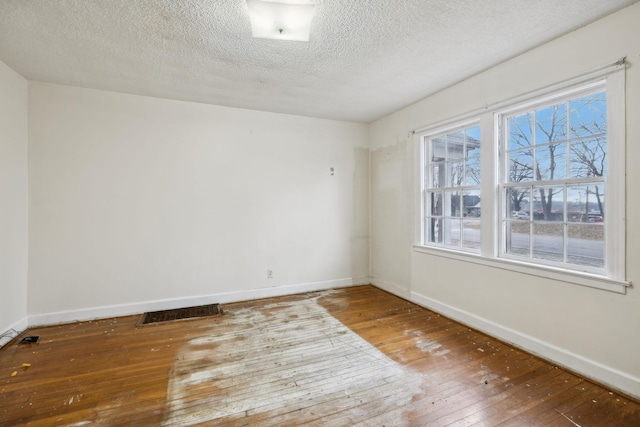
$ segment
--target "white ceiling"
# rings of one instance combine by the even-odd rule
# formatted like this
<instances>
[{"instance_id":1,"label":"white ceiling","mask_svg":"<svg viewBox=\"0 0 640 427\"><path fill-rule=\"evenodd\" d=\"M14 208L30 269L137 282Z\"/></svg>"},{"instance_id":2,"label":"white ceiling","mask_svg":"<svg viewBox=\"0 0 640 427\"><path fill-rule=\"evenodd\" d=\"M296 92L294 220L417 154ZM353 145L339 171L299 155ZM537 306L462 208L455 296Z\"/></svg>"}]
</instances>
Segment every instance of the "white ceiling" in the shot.
<instances>
[{"instance_id":1,"label":"white ceiling","mask_svg":"<svg viewBox=\"0 0 640 427\"><path fill-rule=\"evenodd\" d=\"M315 0L316 10L309 43L253 39L245 0L0 0L0 59L27 79L165 98L349 121L370 122L496 64L638 1L628 0Z\"/></svg>"}]
</instances>

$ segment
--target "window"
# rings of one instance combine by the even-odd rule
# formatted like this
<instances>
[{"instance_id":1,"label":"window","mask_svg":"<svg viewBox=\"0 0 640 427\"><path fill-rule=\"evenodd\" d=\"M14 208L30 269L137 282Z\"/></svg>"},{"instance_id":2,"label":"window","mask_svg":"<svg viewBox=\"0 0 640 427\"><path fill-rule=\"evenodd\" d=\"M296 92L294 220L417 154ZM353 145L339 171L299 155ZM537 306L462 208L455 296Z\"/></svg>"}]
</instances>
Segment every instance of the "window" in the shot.
<instances>
[{"instance_id":1,"label":"window","mask_svg":"<svg viewBox=\"0 0 640 427\"><path fill-rule=\"evenodd\" d=\"M604 220L607 216L606 189L608 148L606 87L603 83L562 99L557 99L500 116L503 172L501 182L503 205L501 212L501 251L503 255L523 259L531 262L596 273L604 273L606 232Z\"/></svg>"},{"instance_id":2,"label":"window","mask_svg":"<svg viewBox=\"0 0 640 427\"><path fill-rule=\"evenodd\" d=\"M418 251L624 293L628 284L625 278L625 158L624 60L615 64L551 87L504 102L416 132L419 173L419 195L415 247Z\"/></svg>"},{"instance_id":3,"label":"window","mask_svg":"<svg viewBox=\"0 0 640 427\"><path fill-rule=\"evenodd\" d=\"M425 192L424 203L424 241L435 245L479 252L480 243L480 126L474 125L432 135L428 135L423 138L424 152L427 157L425 163L426 169L423 175Z\"/></svg>"}]
</instances>

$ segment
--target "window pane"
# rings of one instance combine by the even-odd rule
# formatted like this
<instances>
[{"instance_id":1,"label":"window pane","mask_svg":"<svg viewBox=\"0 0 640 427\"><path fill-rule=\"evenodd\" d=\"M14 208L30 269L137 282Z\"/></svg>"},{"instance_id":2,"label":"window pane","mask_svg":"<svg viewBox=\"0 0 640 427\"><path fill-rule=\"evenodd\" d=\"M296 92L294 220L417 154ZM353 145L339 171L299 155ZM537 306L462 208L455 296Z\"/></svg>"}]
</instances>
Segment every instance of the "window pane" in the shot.
<instances>
[{"instance_id":1,"label":"window pane","mask_svg":"<svg viewBox=\"0 0 640 427\"><path fill-rule=\"evenodd\" d=\"M428 241L432 243L442 243L443 238L442 229L442 219L438 218L428 218L427 223L427 227Z\"/></svg>"},{"instance_id":2,"label":"window pane","mask_svg":"<svg viewBox=\"0 0 640 427\"><path fill-rule=\"evenodd\" d=\"M444 218L444 243L449 245L456 246L460 246L460 235L461 237L460 221L456 219L448 219Z\"/></svg>"},{"instance_id":3,"label":"window pane","mask_svg":"<svg viewBox=\"0 0 640 427\"><path fill-rule=\"evenodd\" d=\"M605 91L574 100L570 101L570 138L576 138L589 137L606 134L607 130L607 122L606 99Z\"/></svg>"},{"instance_id":4,"label":"window pane","mask_svg":"<svg viewBox=\"0 0 640 427\"><path fill-rule=\"evenodd\" d=\"M466 173L464 185L468 186L476 186L480 184L480 157L472 157L467 159L466 166Z\"/></svg>"},{"instance_id":5,"label":"window pane","mask_svg":"<svg viewBox=\"0 0 640 427\"><path fill-rule=\"evenodd\" d=\"M564 262L564 224L560 223L553 224L543 223L533 223L533 251L532 256L535 258L559 262Z\"/></svg>"},{"instance_id":6,"label":"window pane","mask_svg":"<svg viewBox=\"0 0 640 427\"><path fill-rule=\"evenodd\" d=\"M605 249L604 238L604 226L601 224L568 224L568 257L567 261L572 264L601 268L604 268L604 253Z\"/></svg>"},{"instance_id":7,"label":"window pane","mask_svg":"<svg viewBox=\"0 0 640 427\"><path fill-rule=\"evenodd\" d=\"M526 113L519 116L510 117L507 124L509 133L508 140L508 150L514 150L523 147L530 146L533 144L532 131L532 113Z\"/></svg>"},{"instance_id":8,"label":"window pane","mask_svg":"<svg viewBox=\"0 0 640 427\"><path fill-rule=\"evenodd\" d=\"M443 216L450 217L460 217L461 215L460 192L445 192L445 202L446 210Z\"/></svg>"},{"instance_id":9,"label":"window pane","mask_svg":"<svg viewBox=\"0 0 640 427\"><path fill-rule=\"evenodd\" d=\"M536 180L545 180L564 179L566 176L566 144L562 143L563 144L553 144L538 146L536 146Z\"/></svg>"},{"instance_id":10,"label":"window pane","mask_svg":"<svg viewBox=\"0 0 640 427\"><path fill-rule=\"evenodd\" d=\"M431 208L430 211L430 216L442 216L443 212L443 196L442 192L428 192L430 203Z\"/></svg>"},{"instance_id":11,"label":"window pane","mask_svg":"<svg viewBox=\"0 0 640 427\"><path fill-rule=\"evenodd\" d=\"M506 223L506 243L505 252L509 254L529 256L530 246L530 222L525 222L510 221Z\"/></svg>"},{"instance_id":12,"label":"window pane","mask_svg":"<svg viewBox=\"0 0 640 427\"><path fill-rule=\"evenodd\" d=\"M576 185L568 187L567 192L567 196L568 200L567 205L571 207L568 213L569 221L576 222L601 223L604 221L605 209L605 203L604 184L596 184L588 185Z\"/></svg>"},{"instance_id":13,"label":"window pane","mask_svg":"<svg viewBox=\"0 0 640 427\"><path fill-rule=\"evenodd\" d=\"M563 187L559 186L535 186L533 189L533 219L541 221L564 221L564 196Z\"/></svg>"},{"instance_id":14,"label":"window pane","mask_svg":"<svg viewBox=\"0 0 640 427\"><path fill-rule=\"evenodd\" d=\"M566 139L566 128L567 124L566 109L566 103L551 106L547 108L536 111L536 145L567 140Z\"/></svg>"},{"instance_id":15,"label":"window pane","mask_svg":"<svg viewBox=\"0 0 640 427\"><path fill-rule=\"evenodd\" d=\"M463 239L462 246L467 248L474 249L480 249L480 220L469 220L467 219L462 221L463 225L463 230L462 234Z\"/></svg>"},{"instance_id":16,"label":"window pane","mask_svg":"<svg viewBox=\"0 0 640 427\"><path fill-rule=\"evenodd\" d=\"M580 139L571 142L570 149L570 170L571 178L579 178L601 176L607 175L607 164L606 160L607 152L607 141L605 136L601 137Z\"/></svg>"},{"instance_id":17,"label":"window pane","mask_svg":"<svg viewBox=\"0 0 640 427\"><path fill-rule=\"evenodd\" d=\"M532 149L527 149L510 152L509 155L509 171L508 182L524 182L533 180L533 153Z\"/></svg>"},{"instance_id":18,"label":"window pane","mask_svg":"<svg viewBox=\"0 0 640 427\"><path fill-rule=\"evenodd\" d=\"M464 133L460 131L447 135L447 155L449 160L462 159L465 157L464 144Z\"/></svg>"},{"instance_id":19,"label":"window pane","mask_svg":"<svg viewBox=\"0 0 640 427\"><path fill-rule=\"evenodd\" d=\"M475 154L471 150L479 151L480 143L480 126L474 126L476 127L469 128L465 130L466 137L466 141L468 153L470 155Z\"/></svg>"},{"instance_id":20,"label":"window pane","mask_svg":"<svg viewBox=\"0 0 640 427\"><path fill-rule=\"evenodd\" d=\"M467 159L466 185L476 185L480 183L480 126L474 127L466 130L466 155Z\"/></svg>"},{"instance_id":21,"label":"window pane","mask_svg":"<svg viewBox=\"0 0 640 427\"><path fill-rule=\"evenodd\" d=\"M428 182L431 188L437 188L441 187L444 183L444 175L443 177L444 169L444 163L431 163L430 170Z\"/></svg>"},{"instance_id":22,"label":"window pane","mask_svg":"<svg viewBox=\"0 0 640 427\"><path fill-rule=\"evenodd\" d=\"M506 207L507 217L517 217L518 212L526 213L528 216L530 209L530 187L512 187L507 189L506 194Z\"/></svg>"},{"instance_id":23,"label":"window pane","mask_svg":"<svg viewBox=\"0 0 640 427\"><path fill-rule=\"evenodd\" d=\"M448 162L449 170L447 186L450 187L457 187L463 185L464 174L463 176L464 170L464 161L458 161L456 162Z\"/></svg>"},{"instance_id":24,"label":"window pane","mask_svg":"<svg viewBox=\"0 0 640 427\"><path fill-rule=\"evenodd\" d=\"M441 161L445 159L445 142L444 138L435 138L431 140L431 161L436 162Z\"/></svg>"},{"instance_id":25,"label":"window pane","mask_svg":"<svg viewBox=\"0 0 640 427\"><path fill-rule=\"evenodd\" d=\"M466 217L479 218L481 215L480 190L466 190L463 195L463 205L464 209L463 216Z\"/></svg>"}]
</instances>

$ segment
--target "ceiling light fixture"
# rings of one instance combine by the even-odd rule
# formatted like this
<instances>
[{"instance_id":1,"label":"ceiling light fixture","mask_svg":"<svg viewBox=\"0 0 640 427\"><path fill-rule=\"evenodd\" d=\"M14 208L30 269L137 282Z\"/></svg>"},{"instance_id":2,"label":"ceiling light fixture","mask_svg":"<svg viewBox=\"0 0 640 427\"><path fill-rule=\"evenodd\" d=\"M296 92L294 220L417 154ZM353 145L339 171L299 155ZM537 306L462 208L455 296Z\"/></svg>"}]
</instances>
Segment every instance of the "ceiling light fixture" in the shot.
<instances>
[{"instance_id":1,"label":"ceiling light fixture","mask_svg":"<svg viewBox=\"0 0 640 427\"><path fill-rule=\"evenodd\" d=\"M302 4L289 2L262 0L246 0L251 21L252 31L253 38L261 38L281 40L304 41L309 42L310 29L315 5L307 3Z\"/></svg>"}]
</instances>

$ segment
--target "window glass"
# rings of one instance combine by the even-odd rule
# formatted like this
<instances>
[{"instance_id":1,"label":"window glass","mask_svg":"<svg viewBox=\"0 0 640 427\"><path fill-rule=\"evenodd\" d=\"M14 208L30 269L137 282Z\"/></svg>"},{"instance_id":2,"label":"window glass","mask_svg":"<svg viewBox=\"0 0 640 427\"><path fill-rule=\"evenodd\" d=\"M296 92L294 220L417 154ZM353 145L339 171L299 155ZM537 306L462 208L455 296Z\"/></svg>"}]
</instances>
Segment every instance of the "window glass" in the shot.
<instances>
[{"instance_id":1,"label":"window glass","mask_svg":"<svg viewBox=\"0 0 640 427\"><path fill-rule=\"evenodd\" d=\"M605 90L598 92L567 99L526 112L504 117L506 124L504 167L506 171L503 196L505 201L502 217L504 233L501 244L505 254L526 258L532 262L577 269L581 266L601 270L605 265L605 239L604 220L606 213L604 196L607 168L607 111Z\"/></svg>"},{"instance_id":2,"label":"window glass","mask_svg":"<svg viewBox=\"0 0 640 427\"><path fill-rule=\"evenodd\" d=\"M423 184L426 190L424 226L425 234L424 239L425 243L445 246L470 251L479 251L480 245L480 185L481 181L480 142L480 127L476 125L456 129L452 131L424 137L423 147L428 151L427 159L429 164L424 168L427 172Z\"/></svg>"}]
</instances>

